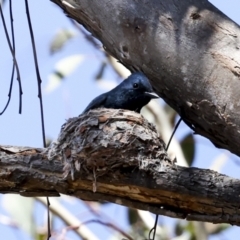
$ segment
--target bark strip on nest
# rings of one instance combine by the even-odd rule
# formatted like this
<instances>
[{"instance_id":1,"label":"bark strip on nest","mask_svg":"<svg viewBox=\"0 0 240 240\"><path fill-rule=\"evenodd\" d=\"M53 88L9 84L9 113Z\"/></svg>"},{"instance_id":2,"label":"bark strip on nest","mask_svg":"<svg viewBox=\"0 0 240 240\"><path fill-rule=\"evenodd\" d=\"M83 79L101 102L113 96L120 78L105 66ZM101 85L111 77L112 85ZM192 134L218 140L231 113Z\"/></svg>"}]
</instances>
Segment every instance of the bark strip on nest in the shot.
<instances>
[{"instance_id":1,"label":"bark strip on nest","mask_svg":"<svg viewBox=\"0 0 240 240\"><path fill-rule=\"evenodd\" d=\"M165 172L175 164L167 155L164 143L157 132L156 128L139 114L131 111L110 109L91 110L89 113L70 119L63 125L57 141L52 146L48 154L50 159L57 155L61 155L64 160L64 178L66 178L70 172L73 180L75 170L80 171L85 171L94 182L94 191L96 191L96 177L110 173L108 171L114 171L120 167L136 167L154 172Z\"/></svg>"}]
</instances>

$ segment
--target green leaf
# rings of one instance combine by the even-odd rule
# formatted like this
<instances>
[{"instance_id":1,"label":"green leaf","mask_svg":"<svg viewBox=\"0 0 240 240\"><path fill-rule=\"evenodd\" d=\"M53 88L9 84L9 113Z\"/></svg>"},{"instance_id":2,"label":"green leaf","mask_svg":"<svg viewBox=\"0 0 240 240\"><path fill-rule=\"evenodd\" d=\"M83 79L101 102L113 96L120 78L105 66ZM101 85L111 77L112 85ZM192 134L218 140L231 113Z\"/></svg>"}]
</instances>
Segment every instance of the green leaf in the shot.
<instances>
[{"instance_id":1,"label":"green leaf","mask_svg":"<svg viewBox=\"0 0 240 240\"><path fill-rule=\"evenodd\" d=\"M46 240L48 235L48 233L47 232L43 232L41 233L37 233L35 239L38 240Z\"/></svg>"},{"instance_id":2,"label":"green leaf","mask_svg":"<svg viewBox=\"0 0 240 240\"><path fill-rule=\"evenodd\" d=\"M184 232L184 228L181 221L179 220L178 220L175 225L174 228L174 232L176 236L179 236L183 234Z\"/></svg>"},{"instance_id":3,"label":"green leaf","mask_svg":"<svg viewBox=\"0 0 240 240\"><path fill-rule=\"evenodd\" d=\"M130 225L134 225L136 223L140 220L141 220L136 209L128 208L128 221Z\"/></svg>"},{"instance_id":4,"label":"green leaf","mask_svg":"<svg viewBox=\"0 0 240 240\"><path fill-rule=\"evenodd\" d=\"M53 73L49 74L48 79L47 86L46 84L45 91L47 93L49 93L53 91L58 87L59 87L63 80L75 71L83 61L84 60L84 56L79 54L75 54L64 58L58 61L55 66Z\"/></svg>"},{"instance_id":5,"label":"green leaf","mask_svg":"<svg viewBox=\"0 0 240 240\"><path fill-rule=\"evenodd\" d=\"M50 52L51 54L56 53L56 52L61 50L66 43L71 39L77 35L75 31L71 29L60 29L55 35L50 45Z\"/></svg>"},{"instance_id":6,"label":"green leaf","mask_svg":"<svg viewBox=\"0 0 240 240\"><path fill-rule=\"evenodd\" d=\"M183 153L187 162L189 165L190 167L193 163L193 162L195 154L195 141L192 133L190 133L186 135L180 143L180 144L182 148Z\"/></svg>"},{"instance_id":7,"label":"green leaf","mask_svg":"<svg viewBox=\"0 0 240 240\"><path fill-rule=\"evenodd\" d=\"M99 69L95 77L96 80L99 80L103 78L104 73L107 66L107 64L104 60L101 64Z\"/></svg>"}]
</instances>

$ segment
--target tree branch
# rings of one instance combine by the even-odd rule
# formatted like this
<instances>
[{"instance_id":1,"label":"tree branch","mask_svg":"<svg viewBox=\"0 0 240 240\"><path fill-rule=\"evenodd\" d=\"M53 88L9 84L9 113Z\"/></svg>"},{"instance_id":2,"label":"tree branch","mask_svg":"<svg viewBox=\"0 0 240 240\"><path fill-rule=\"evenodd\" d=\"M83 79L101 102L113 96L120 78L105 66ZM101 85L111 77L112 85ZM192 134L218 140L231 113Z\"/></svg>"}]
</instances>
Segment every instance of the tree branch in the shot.
<instances>
[{"instance_id":1,"label":"tree branch","mask_svg":"<svg viewBox=\"0 0 240 240\"><path fill-rule=\"evenodd\" d=\"M133 112L121 110L99 109L69 120L63 126L57 142L48 149L28 148L9 146L0 146L0 193L17 193L23 196L57 196L61 193L75 196L84 200L93 201L107 201L172 217L190 220L205 221L216 223L229 223L240 226L239 204L240 200L240 181L218 173L214 171L195 168L186 168L177 166L169 158L164 150L165 146L153 125L149 123L139 114ZM71 173L75 180L71 179Z\"/></svg>"},{"instance_id":2,"label":"tree branch","mask_svg":"<svg viewBox=\"0 0 240 240\"><path fill-rule=\"evenodd\" d=\"M238 26L206 0L202 1L194 0L177 1L173 0L151 1L135 1L130 3L126 0L101 1L93 0L89 4L89 0L74 1L70 0L51 0L60 6L66 14L81 24L103 43L104 49L116 58L131 70L143 71L150 79L154 88L161 97L178 112L187 124L198 134L205 136L218 147L227 149L240 156L239 140L240 136L240 106L239 102L240 76L240 30Z\"/></svg>"}]
</instances>

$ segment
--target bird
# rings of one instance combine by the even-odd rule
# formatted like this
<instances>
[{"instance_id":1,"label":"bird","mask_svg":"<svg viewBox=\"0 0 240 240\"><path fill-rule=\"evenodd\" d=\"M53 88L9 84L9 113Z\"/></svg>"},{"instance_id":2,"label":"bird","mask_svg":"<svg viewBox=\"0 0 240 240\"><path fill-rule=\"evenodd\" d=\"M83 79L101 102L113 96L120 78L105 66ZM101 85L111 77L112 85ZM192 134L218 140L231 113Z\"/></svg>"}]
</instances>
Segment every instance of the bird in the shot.
<instances>
[{"instance_id":1,"label":"bird","mask_svg":"<svg viewBox=\"0 0 240 240\"><path fill-rule=\"evenodd\" d=\"M159 98L159 96L154 92L150 83L147 77L143 73L139 72L133 73L126 79L113 89L108 92L104 93L93 99L85 109L82 114L87 112L92 109L101 108L123 109L133 111L140 113L142 107L149 103L151 99Z\"/></svg>"}]
</instances>

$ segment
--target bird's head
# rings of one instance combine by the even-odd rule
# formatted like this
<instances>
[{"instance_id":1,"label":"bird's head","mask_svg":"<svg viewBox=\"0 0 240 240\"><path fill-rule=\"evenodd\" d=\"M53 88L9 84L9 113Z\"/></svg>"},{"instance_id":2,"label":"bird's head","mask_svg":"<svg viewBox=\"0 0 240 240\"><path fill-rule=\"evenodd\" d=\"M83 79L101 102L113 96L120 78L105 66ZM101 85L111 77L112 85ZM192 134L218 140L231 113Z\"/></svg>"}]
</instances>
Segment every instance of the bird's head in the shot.
<instances>
[{"instance_id":1,"label":"bird's head","mask_svg":"<svg viewBox=\"0 0 240 240\"><path fill-rule=\"evenodd\" d=\"M154 92L150 83L148 79L144 74L140 72L136 72L131 75L124 81L126 84L128 89L129 89L133 92L135 92L145 98L150 100L155 98L159 98L159 96L155 93Z\"/></svg>"}]
</instances>

